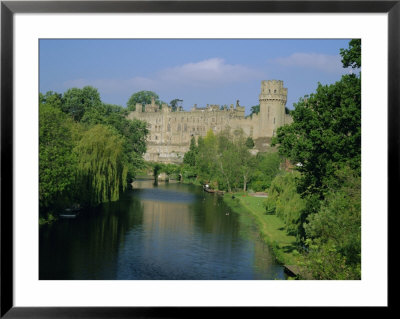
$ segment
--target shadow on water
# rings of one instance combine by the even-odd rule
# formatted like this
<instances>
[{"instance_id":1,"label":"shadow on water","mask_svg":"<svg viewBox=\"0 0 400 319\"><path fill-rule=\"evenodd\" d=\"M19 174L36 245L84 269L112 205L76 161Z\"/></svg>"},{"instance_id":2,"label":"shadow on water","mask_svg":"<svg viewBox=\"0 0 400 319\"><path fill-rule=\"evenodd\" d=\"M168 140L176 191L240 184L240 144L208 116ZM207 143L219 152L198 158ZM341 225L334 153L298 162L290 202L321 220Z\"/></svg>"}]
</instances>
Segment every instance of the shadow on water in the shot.
<instances>
[{"instance_id":1,"label":"shadow on water","mask_svg":"<svg viewBox=\"0 0 400 319\"><path fill-rule=\"evenodd\" d=\"M258 237L255 225L249 216L239 215L231 211L221 197L203 192L201 187L173 182L160 182L156 186L152 180L135 182L132 189L125 192L117 202L104 204L95 209L87 210L74 219L62 219L53 224L41 226L39 236L39 279L173 279L177 280L192 279L286 279L282 267L276 264L269 249Z\"/></svg>"}]
</instances>

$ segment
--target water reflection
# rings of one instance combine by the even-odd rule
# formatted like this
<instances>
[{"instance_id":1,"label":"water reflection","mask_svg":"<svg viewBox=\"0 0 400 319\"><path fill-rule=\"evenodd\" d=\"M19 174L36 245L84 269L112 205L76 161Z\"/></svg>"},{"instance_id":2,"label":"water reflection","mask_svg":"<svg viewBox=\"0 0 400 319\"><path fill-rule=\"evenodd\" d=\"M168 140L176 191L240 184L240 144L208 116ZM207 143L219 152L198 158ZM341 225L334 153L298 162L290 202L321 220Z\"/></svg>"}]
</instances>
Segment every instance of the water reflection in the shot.
<instances>
[{"instance_id":1,"label":"water reflection","mask_svg":"<svg viewBox=\"0 0 400 319\"><path fill-rule=\"evenodd\" d=\"M84 212L75 219L65 219L40 229L39 279L271 279L284 279L282 267L275 263L267 246L257 239L257 232L250 217L240 216L230 211L220 196L204 193L200 187L170 182L154 185L152 181L136 181L134 185L134 189L126 192L118 202L105 204L97 209Z\"/></svg>"}]
</instances>

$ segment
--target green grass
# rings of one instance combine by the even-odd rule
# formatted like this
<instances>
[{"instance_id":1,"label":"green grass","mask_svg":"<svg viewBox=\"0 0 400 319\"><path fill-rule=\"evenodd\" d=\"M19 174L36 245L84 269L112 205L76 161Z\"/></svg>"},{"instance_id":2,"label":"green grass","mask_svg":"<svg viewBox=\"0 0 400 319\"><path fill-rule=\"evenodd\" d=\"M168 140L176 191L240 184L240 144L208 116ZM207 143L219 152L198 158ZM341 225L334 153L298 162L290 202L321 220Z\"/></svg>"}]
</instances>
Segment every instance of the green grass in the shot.
<instances>
[{"instance_id":1,"label":"green grass","mask_svg":"<svg viewBox=\"0 0 400 319\"><path fill-rule=\"evenodd\" d=\"M276 215L267 215L265 209L264 204L265 198L255 197L249 196L244 193L235 193L235 199L232 199L231 196L224 196L224 199L229 206L237 213L250 213L254 216L263 239L272 249L278 262L282 264L292 265L296 265L300 263L300 255L296 249L296 238L287 234L286 232L284 223Z\"/></svg>"}]
</instances>

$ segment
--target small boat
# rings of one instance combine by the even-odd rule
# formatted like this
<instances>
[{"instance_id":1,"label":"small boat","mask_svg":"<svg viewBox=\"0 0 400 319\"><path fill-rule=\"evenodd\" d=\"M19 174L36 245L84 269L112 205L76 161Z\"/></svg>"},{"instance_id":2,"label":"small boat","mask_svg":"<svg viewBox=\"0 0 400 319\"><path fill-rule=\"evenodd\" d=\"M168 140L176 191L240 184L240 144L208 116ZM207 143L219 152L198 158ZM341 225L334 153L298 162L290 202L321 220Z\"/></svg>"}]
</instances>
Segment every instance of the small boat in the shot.
<instances>
[{"instance_id":1,"label":"small boat","mask_svg":"<svg viewBox=\"0 0 400 319\"><path fill-rule=\"evenodd\" d=\"M209 185L204 185L203 188L203 190L209 193L214 193L222 195L224 194L224 191L210 189L208 186Z\"/></svg>"}]
</instances>

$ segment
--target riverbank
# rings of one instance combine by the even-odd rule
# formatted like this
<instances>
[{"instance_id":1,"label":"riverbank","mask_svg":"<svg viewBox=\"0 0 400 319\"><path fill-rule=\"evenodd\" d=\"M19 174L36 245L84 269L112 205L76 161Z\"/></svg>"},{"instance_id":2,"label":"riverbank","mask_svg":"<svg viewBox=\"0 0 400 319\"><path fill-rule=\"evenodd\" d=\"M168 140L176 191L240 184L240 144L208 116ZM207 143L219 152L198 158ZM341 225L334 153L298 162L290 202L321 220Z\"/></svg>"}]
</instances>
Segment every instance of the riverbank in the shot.
<instances>
[{"instance_id":1,"label":"riverbank","mask_svg":"<svg viewBox=\"0 0 400 319\"><path fill-rule=\"evenodd\" d=\"M249 213L254 216L255 220L258 225L262 238L271 248L277 260L280 264L289 266L296 269L301 269L302 257L296 248L296 238L287 234L282 221L275 215L267 215L265 212L264 202L266 198L249 196L245 193L242 192L238 193L234 193L234 198L231 196L224 196L224 201L230 206L232 210L238 213ZM304 277L308 277L306 274Z\"/></svg>"}]
</instances>

